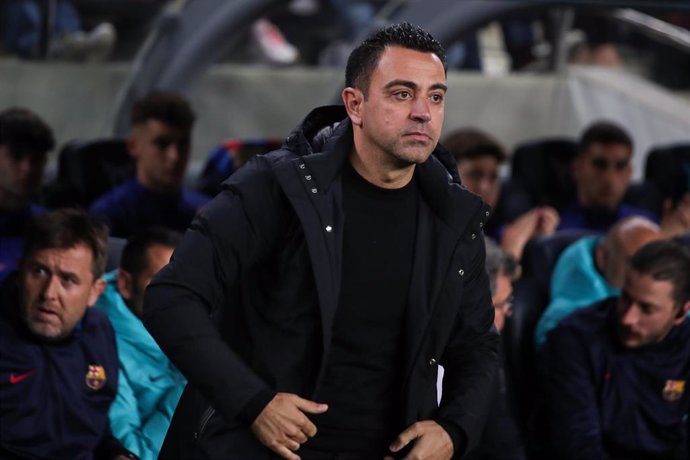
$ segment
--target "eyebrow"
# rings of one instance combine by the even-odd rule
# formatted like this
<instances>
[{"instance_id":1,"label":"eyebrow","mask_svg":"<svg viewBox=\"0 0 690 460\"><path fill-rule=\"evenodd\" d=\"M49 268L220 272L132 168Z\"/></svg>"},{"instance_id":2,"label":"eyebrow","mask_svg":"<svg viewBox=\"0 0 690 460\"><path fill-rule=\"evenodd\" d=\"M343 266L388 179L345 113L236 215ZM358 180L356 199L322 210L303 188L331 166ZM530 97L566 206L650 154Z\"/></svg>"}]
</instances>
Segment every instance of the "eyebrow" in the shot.
<instances>
[{"instance_id":1,"label":"eyebrow","mask_svg":"<svg viewBox=\"0 0 690 460\"><path fill-rule=\"evenodd\" d=\"M385 89L389 89L396 86L401 86L409 88L416 91L419 87L416 83L406 80L397 79L389 82L384 86ZM445 92L447 91L447 85L440 83L436 83L430 86L430 90L441 90Z\"/></svg>"}]
</instances>

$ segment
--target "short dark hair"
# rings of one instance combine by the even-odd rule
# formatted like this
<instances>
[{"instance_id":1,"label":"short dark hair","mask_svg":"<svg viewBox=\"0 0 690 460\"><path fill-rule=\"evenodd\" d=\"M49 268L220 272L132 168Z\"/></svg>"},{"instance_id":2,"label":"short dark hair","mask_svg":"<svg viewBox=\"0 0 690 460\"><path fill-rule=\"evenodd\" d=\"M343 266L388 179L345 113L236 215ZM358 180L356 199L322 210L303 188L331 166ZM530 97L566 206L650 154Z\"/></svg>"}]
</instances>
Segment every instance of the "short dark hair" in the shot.
<instances>
[{"instance_id":1,"label":"short dark hair","mask_svg":"<svg viewBox=\"0 0 690 460\"><path fill-rule=\"evenodd\" d=\"M195 120L195 115L189 103L184 97L177 93L173 92L156 90L151 92L134 103L131 114L131 122L132 126L144 124L149 120L157 120L178 129L190 130Z\"/></svg>"},{"instance_id":2,"label":"short dark hair","mask_svg":"<svg viewBox=\"0 0 690 460\"><path fill-rule=\"evenodd\" d=\"M53 133L51 129L43 119L33 112L23 108L13 107L0 112L0 145L4 145L8 147L12 155L17 158L21 158L27 155L31 155L34 160L45 160L47 153L55 147L55 141Z\"/></svg>"},{"instance_id":3,"label":"short dark hair","mask_svg":"<svg viewBox=\"0 0 690 460\"><path fill-rule=\"evenodd\" d=\"M395 46L422 52L435 54L441 61L446 71L446 56L444 48L432 35L416 25L405 22L403 23L390 25L382 28L372 34L353 50L348 59L346 67L346 86L359 88L366 96L368 92L371 76L383 51L389 46Z\"/></svg>"},{"instance_id":4,"label":"short dark hair","mask_svg":"<svg viewBox=\"0 0 690 460\"><path fill-rule=\"evenodd\" d=\"M125 271L131 274L136 279L148 266L147 251L154 246L163 246L173 248L178 244L180 237L179 233L164 227L156 226L148 227L129 238L123 250L120 263L120 268Z\"/></svg>"},{"instance_id":5,"label":"short dark hair","mask_svg":"<svg viewBox=\"0 0 690 460\"><path fill-rule=\"evenodd\" d=\"M657 281L670 281L673 286L673 299L676 304L683 305L690 300L690 248L674 240L659 240L648 243L637 251L631 259L630 265L632 269L641 274L650 276Z\"/></svg>"},{"instance_id":6,"label":"short dark hair","mask_svg":"<svg viewBox=\"0 0 690 460\"><path fill-rule=\"evenodd\" d=\"M469 127L456 129L448 135L441 144L454 156L456 163L466 159L468 160L480 158L487 156L495 158L497 163L501 164L507 159L507 155L503 147L493 137L478 129Z\"/></svg>"},{"instance_id":7,"label":"short dark hair","mask_svg":"<svg viewBox=\"0 0 690 460\"><path fill-rule=\"evenodd\" d=\"M48 249L69 249L81 244L85 245L92 251L92 271L94 279L98 279L104 272L107 258L108 235L109 231L106 224L90 216L83 210L68 208L62 208L42 215L36 218L30 226L26 236L23 258L24 262L36 251Z\"/></svg>"},{"instance_id":8,"label":"short dark hair","mask_svg":"<svg viewBox=\"0 0 690 460\"><path fill-rule=\"evenodd\" d=\"M609 121L597 121L588 126L581 136L578 147L578 155L583 154L592 144L615 145L625 145L633 149L633 142L631 137L621 126Z\"/></svg>"}]
</instances>

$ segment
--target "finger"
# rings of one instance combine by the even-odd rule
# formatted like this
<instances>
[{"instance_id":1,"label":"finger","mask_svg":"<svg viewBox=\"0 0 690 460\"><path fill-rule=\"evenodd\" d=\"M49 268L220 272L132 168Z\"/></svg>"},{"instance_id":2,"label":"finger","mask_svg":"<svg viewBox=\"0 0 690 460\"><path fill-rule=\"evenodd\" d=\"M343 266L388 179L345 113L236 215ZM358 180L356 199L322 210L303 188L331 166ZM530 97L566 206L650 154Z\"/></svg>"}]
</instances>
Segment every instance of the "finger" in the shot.
<instances>
[{"instance_id":1,"label":"finger","mask_svg":"<svg viewBox=\"0 0 690 460\"><path fill-rule=\"evenodd\" d=\"M280 445L273 450L283 458L287 460L300 460L300 457L295 454L289 450L286 446L284 446Z\"/></svg>"},{"instance_id":2,"label":"finger","mask_svg":"<svg viewBox=\"0 0 690 460\"><path fill-rule=\"evenodd\" d=\"M317 428L308 418L304 417L304 421L300 424L300 428L303 433L310 438L314 436L317 432Z\"/></svg>"},{"instance_id":3,"label":"finger","mask_svg":"<svg viewBox=\"0 0 690 460\"><path fill-rule=\"evenodd\" d=\"M420 434L419 435L417 424L413 424L402 432L398 436L389 447L392 452L397 452L403 448L413 440L417 438Z\"/></svg>"},{"instance_id":4,"label":"finger","mask_svg":"<svg viewBox=\"0 0 690 460\"><path fill-rule=\"evenodd\" d=\"M318 414L326 412L328 408L327 404L322 404L318 403L302 398L298 396L295 396L295 404L301 411L313 414Z\"/></svg>"},{"instance_id":5,"label":"finger","mask_svg":"<svg viewBox=\"0 0 690 460\"><path fill-rule=\"evenodd\" d=\"M295 440L288 437L285 441L285 445L290 451L294 452L300 449L301 444Z\"/></svg>"},{"instance_id":6,"label":"finger","mask_svg":"<svg viewBox=\"0 0 690 460\"><path fill-rule=\"evenodd\" d=\"M289 434L289 437L293 440L301 444L306 442L309 438L308 437L304 432L300 430L295 430L297 431L293 434Z\"/></svg>"}]
</instances>

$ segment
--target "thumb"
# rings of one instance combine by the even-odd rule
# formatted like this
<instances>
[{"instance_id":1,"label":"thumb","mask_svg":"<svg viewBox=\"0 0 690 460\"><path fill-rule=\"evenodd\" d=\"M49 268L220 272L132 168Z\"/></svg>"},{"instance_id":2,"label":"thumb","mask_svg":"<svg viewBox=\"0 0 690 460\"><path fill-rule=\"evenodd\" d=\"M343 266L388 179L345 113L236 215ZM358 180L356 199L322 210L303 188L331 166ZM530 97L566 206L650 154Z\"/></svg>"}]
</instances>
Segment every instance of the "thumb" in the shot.
<instances>
[{"instance_id":1,"label":"thumb","mask_svg":"<svg viewBox=\"0 0 690 460\"><path fill-rule=\"evenodd\" d=\"M296 397L295 404L300 410L307 413L316 414L325 413L328 409L328 405L314 402L300 397Z\"/></svg>"}]
</instances>

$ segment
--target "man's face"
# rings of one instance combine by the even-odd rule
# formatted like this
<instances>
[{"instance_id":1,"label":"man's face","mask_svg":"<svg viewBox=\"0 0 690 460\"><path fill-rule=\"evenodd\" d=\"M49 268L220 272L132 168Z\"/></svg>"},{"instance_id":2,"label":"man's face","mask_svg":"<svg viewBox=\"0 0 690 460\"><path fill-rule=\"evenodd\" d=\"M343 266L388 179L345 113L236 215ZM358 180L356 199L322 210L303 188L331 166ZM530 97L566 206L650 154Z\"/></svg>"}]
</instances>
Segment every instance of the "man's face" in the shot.
<instances>
[{"instance_id":1,"label":"man's face","mask_svg":"<svg viewBox=\"0 0 690 460\"><path fill-rule=\"evenodd\" d=\"M498 161L493 157L488 155L470 159L464 159L458 162L458 171L462 182L468 190L479 195L490 206L494 209L496 204L500 190L500 184L498 171L499 167Z\"/></svg>"},{"instance_id":2,"label":"man's face","mask_svg":"<svg viewBox=\"0 0 690 460\"><path fill-rule=\"evenodd\" d=\"M680 311L678 306L673 300L672 296L673 286L671 282L654 280L650 275L641 274L631 269L627 274L621 296L618 300L617 305L618 322L617 327L618 338L621 345L630 348L636 348L656 343L664 339L673 326L681 324L685 317L690 301Z\"/></svg>"},{"instance_id":3,"label":"man's face","mask_svg":"<svg viewBox=\"0 0 690 460\"><path fill-rule=\"evenodd\" d=\"M23 317L30 331L41 338L50 341L55 341L69 336L84 315L87 308L93 305L103 290L105 285L102 279L95 280L92 271L93 256L91 251L84 243L67 249L45 249L37 250L22 262L20 275L21 283Z\"/></svg>"},{"instance_id":4,"label":"man's face","mask_svg":"<svg viewBox=\"0 0 690 460\"><path fill-rule=\"evenodd\" d=\"M577 187L578 199L581 205L585 207L603 207L613 211L618 207L630 183L632 171L630 163L632 152L630 147L624 144L592 144L575 160L573 172Z\"/></svg>"},{"instance_id":5,"label":"man's face","mask_svg":"<svg viewBox=\"0 0 690 460\"><path fill-rule=\"evenodd\" d=\"M0 207L5 208L10 208L25 204L30 198L32 194L36 192L40 184L45 164L45 155L39 157L28 153L20 156L16 156L7 145L0 145Z\"/></svg>"},{"instance_id":6,"label":"man's face","mask_svg":"<svg viewBox=\"0 0 690 460\"><path fill-rule=\"evenodd\" d=\"M173 248L161 245L154 245L149 248L147 252L147 266L137 278L133 278L129 273L120 270L118 282L118 287L129 308L140 318L143 316L143 303L145 290L155 274L169 262L173 252Z\"/></svg>"},{"instance_id":7,"label":"man's face","mask_svg":"<svg viewBox=\"0 0 690 460\"><path fill-rule=\"evenodd\" d=\"M133 127L128 143L130 153L136 162L137 176L142 185L153 190L162 191L174 190L180 187L183 179L189 155L190 143L190 132L172 127L157 120L149 119L143 124Z\"/></svg>"},{"instance_id":8,"label":"man's face","mask_svg":"<svg viewBox=\"0 0 690 460\"><path fill-rule=\"evenodd\" d=\"M494 306L494 311L495 315L494 322L496 328L500 333L505 325L506 318L510 316L512 312L512 295L513 291L511 278L501 273L497 277L496 291L492 298L492 302Z\"/></svg>"},{"instance_id":9,"label":"man's face","mask_svg":"<svg viewBox=\"0 0 690 460\"><path fill-rule=\"evenodd\" d=\"M358 89L346 88L343 95L352 123L361 128L355 139L361 154L368 155L376 164L389 165L399 168L426 161L438 142L444 118L444 102L446 90L446 79L443 66L439 58L431 53L424 53L399 47L387 47L381 55L378 63L371 77L367 97ZM356 104L348 103L347 94L356 100Z\"/></svg>"}]
</instances>

